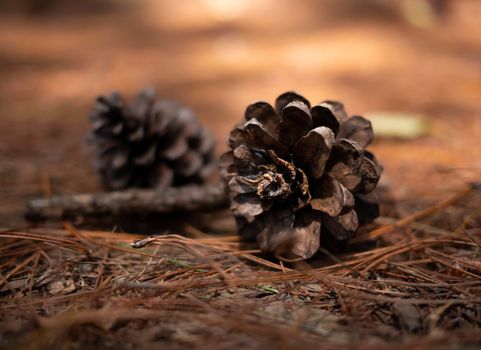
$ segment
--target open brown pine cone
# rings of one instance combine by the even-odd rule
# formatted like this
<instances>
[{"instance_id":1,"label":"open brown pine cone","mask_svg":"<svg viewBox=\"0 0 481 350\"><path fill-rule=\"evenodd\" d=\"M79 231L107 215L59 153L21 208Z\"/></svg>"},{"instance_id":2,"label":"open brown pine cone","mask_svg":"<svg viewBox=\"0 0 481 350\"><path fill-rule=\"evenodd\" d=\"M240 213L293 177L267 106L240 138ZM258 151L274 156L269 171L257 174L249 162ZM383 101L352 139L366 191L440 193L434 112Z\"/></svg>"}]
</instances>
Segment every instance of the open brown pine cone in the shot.
<instances>
[{"instance_id":1,"label":"open brown pine cone","mask_svg":"<svg viewBox=\"0 0 481 350\"><path fill-rule=\"evenodd\" d=\"M293 92L287 92L278 97L274 108L266 102L257 102L248 106L245 113L245 123L232 130L229 141L231 150L221 157L221 167L231 199L231 208L236 218L240 234L246 239L256 239L263 251L272 253L277 257L306 259L314 255L321 245L331 250L340 250L355 234L359 225L373 221L379 214L377 199L372 192L377 185L382 169L372 154L364 149L373 140L373 131L370 122L361 116L348 117L341 102L325 101L312 107L305 98Z\"/></svg>"},{"instance_id":2,"label":"open brown pine cone","mask_svg":"<svg viewBox=\"0 0 481 350\"><path fill-rule=\"evenodd\" d=\"M131 104L127 104L118 92L114 92L108 97L99 97L90 116L92 129L89 140L94 147L96 158L96 166L104 188L108 190L119 190L132 187L149 188L174 186L202 182L213 170L213 155L214 141L210 132L200 124L193 112L188 108L172 101L156 99L154 91L146 88L136 96Z\"/></svg>"}]
</instances>

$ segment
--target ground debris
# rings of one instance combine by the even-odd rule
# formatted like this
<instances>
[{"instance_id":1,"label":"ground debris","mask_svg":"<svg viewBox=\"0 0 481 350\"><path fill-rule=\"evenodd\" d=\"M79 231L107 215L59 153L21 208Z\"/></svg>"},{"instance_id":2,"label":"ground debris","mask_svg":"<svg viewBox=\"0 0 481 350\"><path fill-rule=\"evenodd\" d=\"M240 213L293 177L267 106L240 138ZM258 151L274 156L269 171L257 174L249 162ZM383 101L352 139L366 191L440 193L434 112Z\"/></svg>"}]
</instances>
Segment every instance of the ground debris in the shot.
<instances>
[{"instance_id":1,"label":"ground debris","mask_svg":"<svg viewBox=\"0 0 481 350\"><path fill-rule=\"evenodd\" d=\"M422 314L417 306L409 304L394 303L392 309L393 315L399 325L401 329L405 330L411 333L420 330L422 326L423 319Z\"/></svg>"},{"instance_id":2,"label":"ground debris","mask_svg":"<svg viewBox=\"0 0 481 350\"><path fill-rule=\"evenodd\" d=\"M46 287L49 294L52 295L65 295L74 292L76 289L75 282L71 279L59 279L48 283Z\"/></svg>"},{"instance_id":3,"label":"ground debris","mask_svg":"<svg viewBox=\"0 0 481 350\"><path fill-rule=\"evenodd\" d=\"M462 192L464 197L449 205L431 207L410 215L408 219L381 218L384 225L375 230L375 244L368 232L342 255L317 257L299 265L280 262L261 255L255 246L240 242L236 235L209 235L199 231L195 239L173 234L144 237L130 234L75 229L69 226L65 230L41 228L26 230L4 230L0 232L0 262L3 267L0 289L1 331L0 345L42 348L49 344L84 344L106 348L114 346L131 348L164 346L186 348L198 346L199 342L228 348L299 347L311 348L321 343L326 348L350 348L352 344L388 348L398 342L426 345L472 344L481 341L481 334L472 330L481 328L481 252L476 242L481 238L476 227L480 219L478 195ZM441 228L444 221L458 222L462 229L446 230ZM383 239L391 229L398 233L397 238Z\"/></svg>"}]
</instances>

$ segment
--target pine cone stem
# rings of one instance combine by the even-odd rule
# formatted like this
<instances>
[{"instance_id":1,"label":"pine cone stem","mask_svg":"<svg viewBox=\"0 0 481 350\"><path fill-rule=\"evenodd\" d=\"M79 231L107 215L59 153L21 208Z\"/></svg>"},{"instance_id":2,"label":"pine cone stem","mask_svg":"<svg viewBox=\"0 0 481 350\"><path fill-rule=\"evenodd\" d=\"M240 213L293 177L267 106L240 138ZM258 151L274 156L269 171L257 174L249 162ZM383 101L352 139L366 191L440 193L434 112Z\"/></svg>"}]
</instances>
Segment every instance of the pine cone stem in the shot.
<instances>
[{"instance_id":1,"label":"pine cone stem","mask_svg":"<svg viewBox=\"0 0 481 350\"><path fill-rule=\"evenodd\" d=\"M69 217L83 215L88 216L138 214L162 214L175 212L204 211L228 206L228 199L224 187L218 184L210 185L190 185L173 188L153 190L129 189L131 190L97 193L53 196L49 198L38 198L30 200L27 204L25 217L31 221Z\"/></svg>"}]
</instances>

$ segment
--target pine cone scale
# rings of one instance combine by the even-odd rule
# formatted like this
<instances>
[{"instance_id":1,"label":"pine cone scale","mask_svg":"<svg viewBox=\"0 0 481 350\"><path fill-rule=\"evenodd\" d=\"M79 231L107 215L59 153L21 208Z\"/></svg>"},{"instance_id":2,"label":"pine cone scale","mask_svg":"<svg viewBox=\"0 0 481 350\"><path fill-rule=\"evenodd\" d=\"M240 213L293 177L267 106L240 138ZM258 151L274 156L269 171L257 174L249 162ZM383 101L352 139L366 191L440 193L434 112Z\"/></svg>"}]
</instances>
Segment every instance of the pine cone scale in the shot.
<instances>
[{"instance_id":1,"label":"pine cone scale","mask_svg":"<svg viewBox=\"0 0 481 350\"><path fill-rule=\"evenodd\" d=\"M239 173L242 175L247 174L251 174L255 172L257 164L268 164L261 155L257 155L253 152L245 145L240 145L239 147L235 148L231 155L233 165L237 165L239 169L243 169Z\"/></svg>"},{"instance_id":2,"label":"pine cone scale","mask_svg":"<svg viewBox=\"0 0 481 350\"><path fill-rule=\"evenodd\" d=\"M329 129L325 127L318 127L310 131L297 142L293 150L293 156L296 163L299 167L304 168L309 176L316 179L322 176L331 149L335 138L334 133Z\"/></svg>"},{"instance_id":3,"label":"pine cone scale","mask_svg":"<svg viewBox=\"0 0 481 350\"><path fill-rule=\"evenodd\" d=\"M146 149L142 150L143 152L136 155L133 159L133 164L140 166L147 166L151 164L155 161L156 157L157 146L156 144L152 144L151 146Z\"/></svg>"},{"instance_id":4,"label":"pine cone scale","mask_svg":"<svg viewBox=\"0 0 481 350\"><path fill-rule=\"evenodd\" d=\"M111 149L110 152L106 152L104 153L104 157L109 157L110 165L112 169L120 169L124 168L127 164L129 157L128 152L127 150L117 149Z\"/></svg>"},{"instance_id":5,"label":"pine cone scale","mask_svg":"<svg viewBox=\"0 0 481 350\"><path fill-rule=\"evenodd\" d=\"M191 177L198 173L201 169L203 165L203 160L201 155L196 152L188 151L180 158L174 162L173 161L172 167L176 173L182 177L187 178Z\"/></svg>"},{"instance_id":6,"label":"pine cone scale","mask_svg":"<svg viewBox=\"0 0 481 350\"><path fill-rule=\"evenodd\" d=\"M277 137L279 130L279 126L281 121L278 115L271 105L266 102L260 101L248 106L245 112L245 118L248 122L248 120L255 119L259 121L264 127L268 133L274 137Z\"/></svg>"},{"instance_id":7,"label":"pine cone scale","mask_svg":"<svg viewBox=\"0 0 481 350\"><path fill-rule=\"evenodd\" d=\"M250 146L255 147L262 149L271 150L275 151L277 155L283 158L289 158L289 152L286 146L285 146L279 142L264 129L259 122L255 119L251 119L246 123L245 128L248 134L248 142Z\"/></svg>"},{"instance_id":8,"label":"pine cone scale","mask_svg":"<svg viewBox=\"0 0 481 350\"><path fill-rule=\"evenodd\" d=\"M247 217L254 217L259 215L265 212L271 208L274 202L262 200L254 193L237 194L234 199L234 203L231 208L234 214L237 215Z\"/></svg>"},{"instance_id":9,"label":"pine cone scale","mask_svg":"<svg viewBox=\"0 0 481 350\"><path fill-rule=\"evenodd\" d=\"M275 256L280 256L288 250L292 244L291 234L294 224L295 217L291 210L286 206L280 205L271 207L273 208L266 213L264 213L262 218L265 223L266 228L259 233L257 237L257 240L261 249L265 251L273 252Z\"/></svg>"},{"instance_id":10,"label":"pine cone scale","mask_svg":"<svg viewBox=\"0 0 481 350\"><path fill-rule=\"evenodd\" d=\"M333 108L330 104L326 103L322 103L315 106L311 109L311 113L313 121L313 125L316 127L326 127L332 130L336 134L339 130L342 121L340 116L338 116L333 112Z\"/></svg>"},{"instance_id":11,"label":"pine cone scale","mask_svg":"<svg viewBox=\"0 0 481 350\"><path fill-rule=\"evenodd\" d=\"M184 138L180 137L176 137L171 140L169 140L168 144L159 147L158 156L164 159L171 161L178 159L183 155L189 150L189 146L187 142Z\"/></svg>"},{"instance_id":12,"label":"pine cone scale","mask_svg":"<svg viewBox=\"0 0 481 350\"><path fill-rule=\"evenodd\" d=\"M321 222L315 218L311 212L307 211L303 211L300 213L296 214L296 221L294 225L291 241L291 248L282 255L290 255L294 258L299 257L303 259L307 259L313 256L319 248L320 244L320 240Z\"/></svg>"},{"instance_id":13,"label":"pine cone scale","mask_svg":"<svg viewBox=\"0 0 481 350\"><path fill-rule=\"evenodd\" d=\"M360 116L353 116L343 123L338 135L338 138L343 139L349 139L356 142L363 148L367 147L372 141L374 137L374 135L371 122L368 120Z\"/></svg>"},{"instance_id":14,"label":"pine cone scale","mask_svg":"<svg viewBox=\"0 0 481 350\"><path fill-rule=\"evenodd\" d=\"M283 140L283 143L290 151L298 141L312 129L312 119L307 105L302 102L294 101L288 104L282 111L282 121L280 125L279 139Z\"/></svg>"},{"instance_id":15,"label":"pine cone scale","mask_svg":"<svg viewBox=\"0 0 481 350\"><path fill-rule=\"evenodd\" d=\"M328 175L325 175L316 185L312 186L313 190L311 190L312 199L310 203L313 209L327 214L332 217L340 215L346 208L351 209L354 205L354 198L351 192L340 183Z\"/></svg>"},{"instance_id":16,"label":"pine cone scale","mask_svg":"<svg viewBox=\"0 0 481 350\"><path fill-rule=\"evenodd\" d=\"M336 216L332 217L327 215L324 215L322 222L325 227L334 238L339 241L346 241L352 238L355 234L359 226L358 217L355 210L351 210L346 213Z\"/></svg>"},{"instance_id":17,"label":"pine cone scale","mask_svg":"<svg viewBox=\"0 0 481 350\"><path fill-rule=\"evenodd\" d=\"M309 108L310 108L310 102L302 96L294 92L286 92L278 97L275 102L275 111L280 115L282 114L282 110L289 104L294 101L298 101L304 104Z\"/></svg>"}]
</instances>

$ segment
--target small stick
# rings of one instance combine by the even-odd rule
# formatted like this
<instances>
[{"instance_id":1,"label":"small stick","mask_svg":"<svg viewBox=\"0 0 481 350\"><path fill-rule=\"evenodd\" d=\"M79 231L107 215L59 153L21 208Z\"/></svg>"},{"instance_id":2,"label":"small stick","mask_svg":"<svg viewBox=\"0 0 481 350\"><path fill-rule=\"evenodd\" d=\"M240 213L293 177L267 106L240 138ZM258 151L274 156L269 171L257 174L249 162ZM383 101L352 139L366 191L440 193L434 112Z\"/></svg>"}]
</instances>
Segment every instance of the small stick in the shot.
<instances>
[{"instance_id":1,"label":"small stick","mask_svg":"<svg viewBox=\"0 0 481 350\"><path fill-rule=\"evenodd\" d=\"M105 215L152 214L208 210L228 206L228 198L222 185L192 185L153 190L137 189L100 193L52 196L48 198L38 198L28 201L25 216L30 221L49 219L56 219L81 215L90 215L94 216Z\"/></svg>"}]
</instances>

